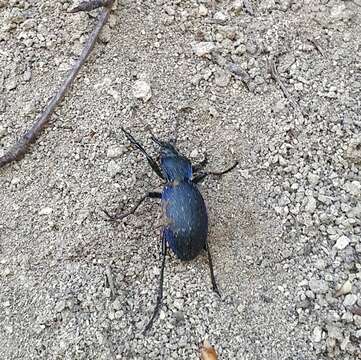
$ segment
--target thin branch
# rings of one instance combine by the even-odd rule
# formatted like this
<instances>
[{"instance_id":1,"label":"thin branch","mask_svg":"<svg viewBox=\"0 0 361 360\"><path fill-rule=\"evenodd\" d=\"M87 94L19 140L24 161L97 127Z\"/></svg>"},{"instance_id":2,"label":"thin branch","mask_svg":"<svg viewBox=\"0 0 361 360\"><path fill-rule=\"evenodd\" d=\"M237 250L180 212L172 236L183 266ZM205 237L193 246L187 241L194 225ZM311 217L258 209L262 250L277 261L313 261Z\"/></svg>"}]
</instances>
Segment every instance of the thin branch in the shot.
<instances>
[{"instance_id":1,"label":"thin branch","mask_svg":"<svg viewBox=\"0 0 361 360\"><path fill-rule=\"evenodd\" d=\"M28 150L30 144L34 142L38 136L48 123L51 115L66 93L74 81L80 69L87 59L95 44L97 38L99 34L109 17L114 0L108 1L108 6L103 8L101 12L96 26L88 38L80 55L70 72L67 78L65 79L60 88L47 105L43 112L39 114L31 128L25 132L25 133L12 148L0 158L0 168L11 162L19 160Z\"/></svg>"},{"instance_id":2,"label":"thin branch","mask_svg":"<svg viewBox=\"0 0 361 360\"><path fill-rule=\"evenodd\" d=\"M304 116L306 115L303 111L300 106L294 99L292 95L291 95L286 87L282 81L279 74L275 64L274 58L272 57L268 59L269 69L272 79L275 81L282 91L284 95L289 101L292 105L295 110L300 112L301 115Z\"/></svg>"},{"instance_id":3,"label":"thin branch","mask_svg":"<svg viewBox=\"0 0 361 360\"><path fill-rule=\"evenodd\" d=\"M318 42L317 40L310 36L311 37L307 37L307 39L315 48L321 55L321 56L325 56L324 53L324 52L321 46Z\"/></svg>"},{"instance_id":4,"label":"thin branch","mask_svg":"<svg viewBox=\"0 0 361 360\"><path fill-rule=\"evenodd\" d=\"M116 295L116 291L114 283L111 269L110 265L107 265L105 271L106 278L111 292L111 299L115 299Z\"/></svg>"}]
</instances>

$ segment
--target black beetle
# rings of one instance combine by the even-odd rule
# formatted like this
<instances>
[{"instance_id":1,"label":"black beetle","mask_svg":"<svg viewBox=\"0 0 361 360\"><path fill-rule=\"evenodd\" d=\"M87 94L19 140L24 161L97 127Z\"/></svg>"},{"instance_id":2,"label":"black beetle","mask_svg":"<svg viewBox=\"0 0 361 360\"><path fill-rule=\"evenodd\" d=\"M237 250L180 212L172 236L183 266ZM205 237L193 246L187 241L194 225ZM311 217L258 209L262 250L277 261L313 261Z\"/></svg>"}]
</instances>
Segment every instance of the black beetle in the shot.
<instances>
[{"instance_id":1,"label":"black beetle","mask_svg":"<svg viewBox=\"0 0 361 360\"><path fill-rule=\"evenodd\" d=\"M207 251L213 290L220 296L215 279L211 256L207 239L208 227L208 217L204 200L196 185L208 175L222 175L232 170L237 166L238 162L223 172L200 172L207 163L207 157L198 165L193 166L187 158L179 153L171 142L161 141L152 135L151 139L160 146L160 167L156 162L134 138L129 132L122 128L128 140L143 153L155 173L165 182L162 193L158 192L148 192L140 199L131 210L123 214L110 215L107 211L103 210L111 220L120 220L134 213L139 206L146 198L161 199L163 212L165 216L165 222L162 233L162 258L159 290L156 305L151 318L144 331L145 332L150 329L160 309L163 293L163 281L167 244L179 260L193 260L203 249Z\"/></svg>"}]
</instances>

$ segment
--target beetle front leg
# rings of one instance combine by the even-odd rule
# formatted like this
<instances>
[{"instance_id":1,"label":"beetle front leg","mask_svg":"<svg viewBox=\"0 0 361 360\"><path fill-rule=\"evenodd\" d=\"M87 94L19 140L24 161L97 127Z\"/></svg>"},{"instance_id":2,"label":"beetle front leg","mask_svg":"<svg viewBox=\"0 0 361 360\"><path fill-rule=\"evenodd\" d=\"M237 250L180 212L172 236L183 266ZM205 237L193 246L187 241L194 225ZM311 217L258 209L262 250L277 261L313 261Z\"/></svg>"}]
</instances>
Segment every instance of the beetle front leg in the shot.
<instances>
[{"instance_id":1,"label":"beetle front leg","mask_svg":"<svg viewBox=\"0 0 361 360\"><path fill-rule=\"evenodd\" d=\"M211 280L212 284L212 288L214 292L218 294L218 296L221 296L215 279L213 267L213 264L209 247L208 242L207 240L206 242L206 250L208 255L208 259L210 271Z\"/></svg>"},{"instance_id":2,"label":"beetle front leg","mask_svg":"<svg viewBox=\"0 0 361 360\"><path fill-rule=\"evenodd\" d=\"M137 209L142 203L145 199L149 198L156 199L161 199L161 193L159 192L148 192L141 198L138 201L128 212L121 214L110 215L107 210L102 209L102 211L106 214L110 221L118 221L123 219L132 214L134 214Z\"/></svg>"},{"instance_id":3,"label":"beetle front leg","mask_svg":"<svg viewBox=\"0 0 361 360\"><path fill-rule=\"evenodd\" d=\"M192 182L196 184L200 182L206 177L209 175L217 176L221 176L231 171L238 165L238 161L236 161L231 167L221 172L204 172L197 175L192 179Z\"/></svg>"},{"instance_id":4,"label":"beetle front leg","mask_svg":"<svg viewBox=\"0 0 361 360\"><path fill-rule=\"evenodd\" d=\"M163 289L164 273L166 254L166 238L164 234L163 233L162 240L162 259L160 277L159 288L157 298L157 302L153 312L153 314L151 318L145 328L143 332L144 335L152 326L154 322L154 321L158 315L162 304L163 294Z\"/></svg>"}]
</instances>

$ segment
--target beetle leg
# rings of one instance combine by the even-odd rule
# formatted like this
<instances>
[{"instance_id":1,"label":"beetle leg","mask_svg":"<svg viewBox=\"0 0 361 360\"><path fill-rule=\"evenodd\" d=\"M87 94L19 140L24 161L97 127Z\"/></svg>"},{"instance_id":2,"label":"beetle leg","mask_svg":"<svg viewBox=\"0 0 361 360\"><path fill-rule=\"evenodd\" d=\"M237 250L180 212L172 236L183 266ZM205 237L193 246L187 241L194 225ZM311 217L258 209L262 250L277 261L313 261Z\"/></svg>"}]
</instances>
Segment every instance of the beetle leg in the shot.
<instances>
[{"instance_id":1,"label":"beetle leg","mask_svg":"<svg viewBox=\"0 0 361 360\"><path fill-rule=\"evenodd\" d=\"M157 298L157 302L153 312L153 314L151 318L145 328L143 332L144 335L152 326L154 321L158 315L162 304L163 292L163 287L164 273L166 254L167 247L166 246L166 239L164 234L163 233L162 240L162 259L160 276L160 280Z\"/></svg>"},{"instance_id":2,"label":"beetle leg","mask_svg":"<svg viewBox=\"0 0 361 360\"><path fill-rule=\"evenodd\" d=\"M199 173L201 174L197 174L192 180L193 183L196 184L200 183L205 177L209 175L208 173Z\"/></svg>"},{"instance_id":3,"label":"beetle leg","mask_svg":"<svg viewBox=\"0 0 361 360\"><path fill-rule=\"evenodd\" d=\"M195 173L202 170L207 164L208 162L208 158L206 152L204 155L204 159L198 164L192 165L192 172Z\"/></svg>"},{"instance_id":4,"label":"beetle leg","mask_svg":"<svg viewBox=\"0 0 361 360\"><path fill-rule=\"evenodd\" d=\"M156 162L146 151L140 143L136 141L132 135L123 128L120 129L125 133L125 134L130 143L133 145L142 152L145 156L148 162L149 163L153 170L160 178L164 180L164 177L160 168Z\"/></svg>"},{"instance_id":5,"label":"beetle leg","mask_svg":"<svg viewBox=\"0 0 361 360\"><path fill-rule=\"evenodd\" d=\"M210 271L211 280L212 284L213 291L217 293L219 297L220 296L221 296L215 279L213 267L213 264L209 247L208 241L206 241L206 250L208 255L208 259Z\"/></svg>"},{"instance_id":6,"label":"beetle leg","mask_svg":"<svg viewBox=\"0 0 361 360\"><path fill-rule=\"evenodd\" d=\"M212 175L219 176L223 175L231 171L238 165L238 161L235 161L235 162L232 166L225 170L221 172L208 172L208 175Z\"/></svg>"},{"instance_id":7,"label":"beetle leg","mask_svg":"<svg viewBox=\"0 0 361 360\"><path fill-rule=\"evenodd\" d=\"M110 221L114 221L121 220L132 214L133 214L146 198L159 199L161 199L161 193L157 192L148 192L141 198L138 201L128 212L121 214L110 215L107 210L102 209L102 211L106 214Z\"/></svg>"},{"instance_id":8,"label":"beetle leg","mask_svg":"<svg viewBox=\"0 0 361 360\"><path fill-rule=\"evenodd\" d=\"M196 184L202 181L206 176L211 175L216 176L220 176L225 174L231 171L238 165L238 161L236 161L231 167L221 172L204 172L197 175L192 179L192 182Z\"/></svg>"}]
</instances>

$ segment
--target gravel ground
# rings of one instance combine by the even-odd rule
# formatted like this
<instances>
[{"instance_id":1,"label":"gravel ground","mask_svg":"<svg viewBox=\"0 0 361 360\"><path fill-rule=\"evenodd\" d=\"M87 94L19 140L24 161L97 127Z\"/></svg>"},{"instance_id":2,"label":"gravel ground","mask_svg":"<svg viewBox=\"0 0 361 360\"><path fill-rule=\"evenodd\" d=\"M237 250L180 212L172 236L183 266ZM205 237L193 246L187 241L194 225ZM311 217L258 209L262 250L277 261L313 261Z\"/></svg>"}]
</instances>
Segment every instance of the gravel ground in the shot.
<instances>
[{"instance_id":1,"label":"gravel ground","mask_svg":"<svg viewBox=\"0 0 361 360\"><path fill-rule=\"evenodd\" d=\"M361 358L361 194L360 171L361 157L360 116L361 72L361 1L315 0L213 1L209 0L137 1L124 0L118 3L95 49L73 87L52 118L50 125L24 160L0 170L0 359L197 359L199 343L207 336L222 359L267 360L357 359ZM69 14L70 1L0 0L0 154L31 124L82 49L87 33L94 27L97 13ZM149 129L165 140L175 135L178 120L178 148L197 163L206 151L210 159L208 169L221 170L238 158L240 167L220 179L207 179L201 186L210 213L210 242L216 274L223 298L219 299L211 290L206 254L183 264L172 255L167 258L164 303L160 316L147 336L140 334L155 304L159 272L160 250L160 209L157 201L144 204L135 215L118 224L107 223L100 209L129 208L143 193L162 186L140 154L130 147L119 129L123 125L155 155L157 148L150 142ZM113 296L106 276L110 270L117 293ZM274 61L280 75L274 79L269 70Z\"/></svg>"}]
</instances>

